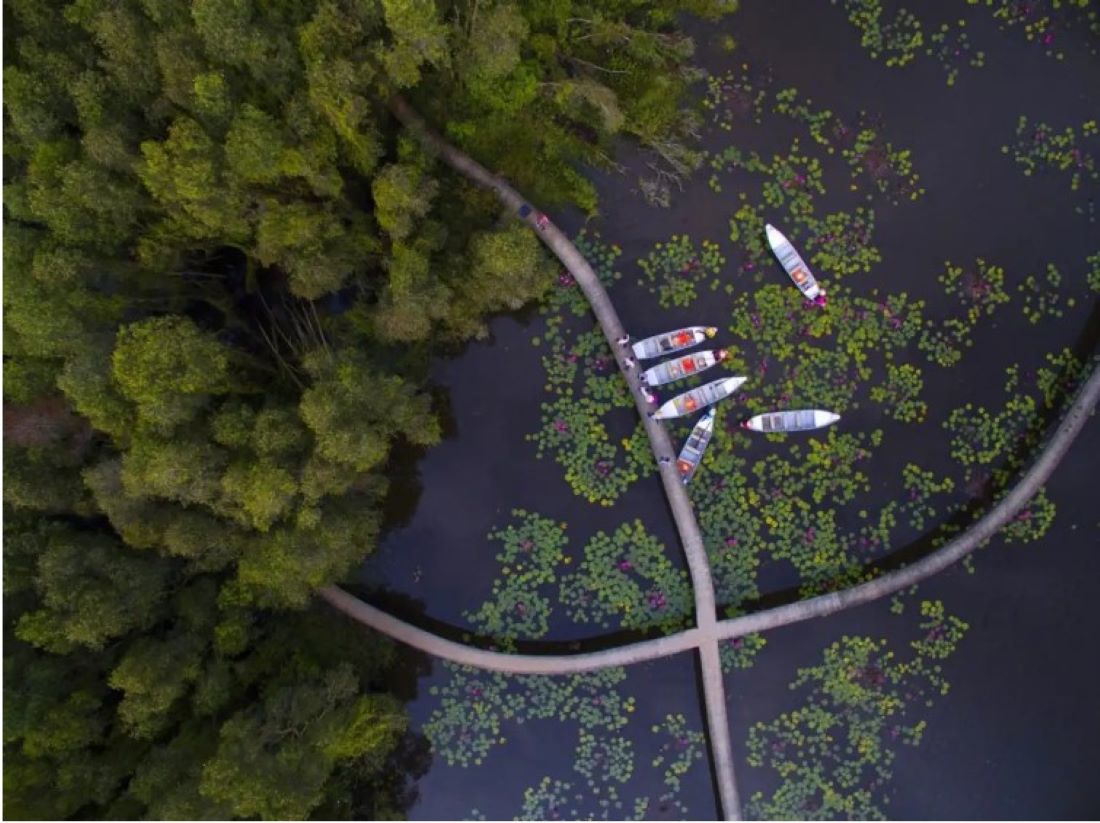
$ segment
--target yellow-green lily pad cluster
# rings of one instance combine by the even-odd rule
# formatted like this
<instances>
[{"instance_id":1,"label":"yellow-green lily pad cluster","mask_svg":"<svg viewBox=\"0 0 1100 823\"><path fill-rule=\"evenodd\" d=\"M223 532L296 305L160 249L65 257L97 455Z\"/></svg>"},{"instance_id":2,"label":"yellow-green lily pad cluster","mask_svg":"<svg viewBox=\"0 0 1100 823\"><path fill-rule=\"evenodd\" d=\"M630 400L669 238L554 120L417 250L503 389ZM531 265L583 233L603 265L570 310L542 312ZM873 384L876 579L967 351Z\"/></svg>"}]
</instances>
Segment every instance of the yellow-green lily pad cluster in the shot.
<instances>
[{"instance_id":1,"label":"yellow-green lily pad cluster","mask_svg":"<svg viewBox=\"0 0 1100 823\"><path fill-rule=\"evenodd\" d=\"M720 75L711 75L707 80L707 91L702 102L703 108L711 113L711 121L724 131L732 131L737 124L751 122L760 124L768 96L768 90L773 82L770 72L755 72L748 63L743 63L738 70L732 70Z\"/></svg>"},{"instance_id":2,"label":"yellow-green lily pad cluster","mask_svg":"<svg viewBox=\"0 0 1100 823\"><path fill-rule=\"evenodd\" d=\"M972 404L955 409L944 423L944 428L949 432L951 457L963 467L966 487L971 496L983 501L1000 495L1011 485L1029 457L1038 448L1044 429L1044 419L1062 404L1084 374L1084 366L1068 349L1046 357L1047 365L1029 371L1017 365L1006 368L1005 403L994 411ZM1053 521L1057 509L1043 488L1000 534L1004 542L1030 542L1042 538Z\"/></svg>"},{"instance_id":3,"label":"yellow-green lily pad cluster","mask_svg":"<svg viewBox=\"0 0 1100 823\"><path fill-rule=\"evenodd\" d=\"M634 408L627 385L619 373L613 352L599 327L594 323L589 305L572 277L565 273L543 306L544 333L532 341L543 349L541 360L546 378L545 389L551 397L542 403L541 426L526 438L535 443L538 458L551 456L563 470L566 481L576 494L593 504L611 506L635 480L653 471L652 458L643 426L634 418L632 434L625 438L613 438L609 430L609 416ZM582 233L577 242L592 264L606 287L619 277L613 267L621 250L602 241L597 234Z\"/></svg>"},{"instance_id":4,"label":"yellow-green lily pad cluster","mask_svg":"<svg viewBox=\"0 0 1100 823\"><path fill-rule=\"evenodd\" d=\"M789 688L798 692L799 708L782 713L772 721L755 723L749 734L748 765L773 772L780 780L776 791L754 793L748 804L751 817L768 819L887 819L885 788L892 775L900 745L919 746L926 724L922 714L950 689L941 664L954 653L969 627L964 621L947 613L940 601L922 601L920 607L919 633L904 655L894 652L883 638L845 636L827 648L820 663L800 670Z\"/></svg>"},{"instance_id":5,"label":"yellow-green lily pad cluster","mask_svg":"<svg viewBox=\"0 0 1100 823\"><path fill-rule=\"evenodd\" d=\"M1060 292L1063 281L1061 273L1054 264L1048 264L1042 276L1028 275L1018 287L1018 291L1022 298L1022 312L1032 326L1046 319L1057 319L1062 318L1066 309L1072 309L1076 302L1074 298L1065 296Z\"/></svg>"},{"instance_id":6,"label":"yellow-green lily pad cluster","mask_svg":"<svg viewBox=\"0 0 1100 823\"><path fill-rule=\"evenodd\" d=\"M577 723L582 729L616 731L624 727L634 709L634 698L625 695L620 687L627 675L621 666L569 676L512 675L444 662L451 676L446 686L432 686L428 693L438 698L438 704L423 729L433 747L433 751L450 765L468 766L479 765L493 749L508 742L503 730L506 722L521 724L541 720Z\"/></svg>"},{"instance_id":7,"label":"yellow-green lily pad cluster","mask_svg":"<svg viewBox=\"0 0 1100 823\"><path fill-rule=\"evenodd\" d=\"M929 322L922 332L919 345L932 362L945 367L952 366L960 362L964 350L973 344L971 332L983 317L991 316L999 306L1009 302L1010 298L1005 286L1005 273L1002 267L978 258L973 265L966 267L945 260L945 271L938 279L947 295L954 299L954 308L949 316L938 322Z\"/></svg>"},{"instance_id":8,"label":"yellow-green lily pad cluster","mask_svg":"<svg viewBox=\"0 0 1100 823\"><path fill-rule=\"evenodd\" d=\"M503 544L503 548L496 556L501 572L493 582L491 596L476 611L463 613L468 621L482 633L489 636L502 645L512 647L516 640L539 638L548 631L552 600L546 593L546 588L556 582L558 568L562 563L567 542L564 525L544 517L516 509L512 513L515 522L490 534L491 538Z\"/></svg>"},{"instance_id":9,"label":"yellow-green lily pad cluster","mask_svg":"<svg viewBox=\"0 0 1100 823\"><path fill-rule=\"evenodd\" d=\"M1010 145L1002 145L1002 153L1009 154L1022 169L1025 176L1030 176L1046 171L1058 172L1069 179L1070 190L1077 191L1083 181L1100 179L1100 172L1093 150L1087 147L1095 143L1098 133L1097 119L1085 120L1078 129L1068 126L1060 131L1045 123L1031 124L1026 115L1020 115L1017 123L1015 141Z\"/></svg>"},{"instance_id":10,"label":"yellow-green lily pad cluster","mask_svg":"<svg viewBox=\"0 0 1100 823\"><path fill-rule=\"evenodd\" d=\"M899 8L892 16L886 17L881 0L832 0L833 4L841 3L848 16L849 22L861 32L861 43L872 59L881 60L888 67L904 67L922 55L936 60L945 70L947 86L954 85L961 67L980 68L985 65L985 53L972 47L963 19L941 23L939 27L926 33L925 28L919 18L906 8Z\"/></svg>"},{"instance_id":11,"label":"yellow-green lily pad cluster","mask_svg":"<svg viewBox=\"0 0 1100 823\"><path fill-rule=\"evenodd\" d=\"M667 633L686 627L691 615L693 601L687 572L671 563L661 542L647 532L640 520L622 525L611 534L599 532L586 544L583 558L576 572L564 579L561 588L561 601L567 609L572 620L578 623L595 623L604 628L657 629Z\"/></svg>"},{"instance_id":12,"label":"yellow-green lily pad cluster","mask_svg":"<svg viewBox=\"0 0 1100 823\"><path fill-rule=\"evenodd\" d=\"M1000 28L1021 30L1028 41L1042 47L1046 56L1061 60L1066 56L1061 49L1062 39L1059 35L1061 31L1082 28L1088 35L1087 39L1089 51L1095 55L1100 49L1100 14L1091 0L976 0L967 0L967 4L981 6L990 11Z\"/></svg>"},{"instance_id":13,"label":"yellow-green lily pad cluster","mask_svg":"<svg viewBox=\"0 0 1100 823\"><path fill-rule=\"evenodd\" d=\"M659 304L664 308L689 306L697 297L697 284L720 274L726 261L715 242L704 240L698 246L686 235L673 235L669 241L657 243L652 252L637 261L643 273L639 281L647 290L657 295Z\"/></svg>"}]
</instances>

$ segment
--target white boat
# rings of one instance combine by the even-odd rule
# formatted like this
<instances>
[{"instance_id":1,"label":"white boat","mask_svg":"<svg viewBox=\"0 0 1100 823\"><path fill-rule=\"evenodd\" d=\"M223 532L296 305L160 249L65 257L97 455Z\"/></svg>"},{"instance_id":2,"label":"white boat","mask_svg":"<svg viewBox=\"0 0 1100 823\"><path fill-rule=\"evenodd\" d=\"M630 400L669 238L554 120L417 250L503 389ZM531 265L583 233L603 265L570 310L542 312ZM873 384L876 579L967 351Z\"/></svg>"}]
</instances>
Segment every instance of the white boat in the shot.
<instances>
[{"instance_id":1,"label":"white boat","mask_svg":"<svg viewBox=\"0 0 1100 823\"><path fill-rule=\"evenodd\" d=\"M768 242L772 251L776 256L786 272L807 300L816 301L820 297L824 297L825 292L819 286L814 276L806 263L786 237L768 223L765 228Z\"/></svg>"},{"instance_id":2,"label":"white boat","mask_svg":"<svg viewBox=\"0 0 1100 823\"><path fill-rule=\"evenodd\" d=\"M708 327L696 326L684 328L650 337L633 344L633 352L639 360L650 359L679 351L701 343L707 339L714 337L717 332L717 327Z\"/></svg>"},{"instance_id":3,"label":"white boat","mask_svg":"<svg viewBox=\"0 0 1100 823\"><path fill-rule=\"evenodd\" d=\"M651 387L661 385L700 373L725 360L728 356L726 350L721 349L716 351L708 350L701 351L665 361L647 370L643 374L646 384Z\"/></svg>"},{"instance_id":4,"label":"white boat","mask_svg":"<svg viewBox=\"0 0 1100 823\"><path fill-rule=\"evenodd\" d=\"M826 427L840 420L840 415L827 411L815 409L808 410L796 410L780 411L761 414L753 417L743 423L743 427L754 431L767 433L778 432L789 432L811 430Z\"/></svg>"},{"instance_id":5,"label":"white boat","mask_svg":"<svg viewBox=\"0 0 1100 823\"><path fill-rule=\"evenodd\" d=\"M733 393L746 381L746 377L726 377L702 385L678 396L668 401L659 408L653 416L657 419L668 419L691 414L718 402Z\"/></svg>"},{"instance_id":6,"label":"white boat","mask_svg":"<svg viewBox=\"0 0 1100 823\"><path fill-rule=\"evenodd\" d=\"M696 424L681 451L676 463L683 483L687 485L694 475L700 463L713 434L713 427L715 415L715 409L711 408Z\"/></svg>"}]
</instances>

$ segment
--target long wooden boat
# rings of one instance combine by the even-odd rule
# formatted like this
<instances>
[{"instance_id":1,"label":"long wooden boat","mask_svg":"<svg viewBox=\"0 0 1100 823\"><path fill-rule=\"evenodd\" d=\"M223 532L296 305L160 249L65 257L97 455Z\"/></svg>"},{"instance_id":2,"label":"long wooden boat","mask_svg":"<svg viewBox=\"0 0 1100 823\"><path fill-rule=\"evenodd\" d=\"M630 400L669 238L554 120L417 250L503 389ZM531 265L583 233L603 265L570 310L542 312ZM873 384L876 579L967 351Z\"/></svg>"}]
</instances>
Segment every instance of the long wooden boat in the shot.
<instances>
[{"instance_id":1,"label":"long wooden boat","mask_svg":"<svg viewBox=\"0 0 1100 823\"><path fill-rule=\"evenodd\" d=\"M713 434L713 427L715 415L715 409L711 407L700 419L696 424L681 451L676 462L683 483L687 485L695 474Z\"/></svg>"},{"instance_id":2,"label":"long wooden boat","mask_svg":"<svg viewBox=\"0 0 1100 823\"><path fill-rule=\"evenodd\" d=\"M733 393L745 382L747 378L738 376L721 378L717 380L709 382L669 400L658 409L654 415L655 419L668 419L691 414L716 403Z\"/></svg>"},{"instance_id":3,"label":"long wooden boat","mask_svg":"<svg viewBox=\"0 0 1100 823\"><path fill-rule=\"evenodd\" d=\"M789 432L811 430L826 427L840 420L840 415L827 411L815 409L808 410L796 410L780 411L761 414L753 417L743 423L743 427L753 431L768 433L777 432Z\"/></svg>"},{"instance_id":4,"label":"long wooden boat","mask_svg":"<svg viewBox=\"0 0 1100 823\"><path fill-rule=\"evenodd\" d=\"M773 252L786 272L808 301L817 301L824 296L824 291L819 286L809 267L785 236L768 223L765 228L768 242Z\"/></svg>"},{"instance_id":5,"label":"long wooden boat","mask_svg":"<svg viewBox=\"0 0 1100 823\"><path fill-rule=\"evenodd\" d=\"M720 349L716 351L706 350L697 352L665 361L647 370L643 374L646 384L650 386L658 386L700 373L725 360L728 356L726 350Z\"/></svg>"},{"instance_id":6,"label":"long wooden boat","mask_svg":"<svg viewBox=\"0 0 1100 823\"><path fill-rule=\"evenodd\" d=\"M650 359L679 351L696 345L716 335L717 327L709 327L695 326L680 329L646 338L633 344L633 352L639 360Z\"/></svg>"}]
</instances>

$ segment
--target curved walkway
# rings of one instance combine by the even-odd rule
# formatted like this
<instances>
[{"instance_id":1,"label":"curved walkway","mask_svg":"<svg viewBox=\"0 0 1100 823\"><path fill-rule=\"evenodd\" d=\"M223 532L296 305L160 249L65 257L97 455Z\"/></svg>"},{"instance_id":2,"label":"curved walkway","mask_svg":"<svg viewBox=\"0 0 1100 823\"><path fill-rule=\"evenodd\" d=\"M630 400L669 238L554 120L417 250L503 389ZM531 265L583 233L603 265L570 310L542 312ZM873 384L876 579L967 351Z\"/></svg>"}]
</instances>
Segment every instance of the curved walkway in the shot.
<instances>
[{"instance_id":1,"label":"curved walkway","mask_svg":"<svg viewBox=\"0 0 1100 823\"><path fill-rule=\"evenodd\" d=\"M1014 517L1049 478L1074 441L1100 400L1100 369L1098 365L1078 393L1059 426L1031 467L1000 502L957 538L917 562L866 583L848 589L718 622L712 631L715 638L727 639L786 626L866 603L903 590L952 565L981 546ZM328 587L319 592L324 599L351 617L414 648L454 662L507 673L559 675L643 662L699 648L705 632L699 628L598 652L563 655L522 655L481 649L453 642L403 621L364 602L337 587Z\"/></svg>"},{"instance_id":2,"label":"curved walkway","mask_svg":"<svg viewBox=\"0 0 1100 823\"><path fill-rule=\"evenodd\" d=\"M712 754L725 819L740 819L741 810L733 771L733 761L718 648L719 641L827 615L899 591L951 565L980 546L1015 515L1051 475L1094 410L1100 395L1100 369L1098 365L1073 401L1059 427L1030 469L998 504L968 530L942 548L907 567L849 589L723 621L716 620L714 590L702 537L685 489L673 464L660 465L661 477L686 554L693 582L697 627L674 635L594 653L570 655L523 655L494 652L455 643L400 620L333 586L319 591L327 602L360 622L423 651L451 661L509 673L558 675L641 662L693 649L699 649ZM626 369L615 341L625 334L614 307L591 267L573 244L552 224L539 227L534 210L525 219L563 263L584 291L629 384L637 375ZM394 97L390 107L403 124L453 168L478 183L496 191L501 200L516 214L526 202L517 191L432 131L401 97ZM637 391L632 391L656 457L675 454L669 436L660 423L645 416L647 409Z\"/></svg>"}]
</instances>

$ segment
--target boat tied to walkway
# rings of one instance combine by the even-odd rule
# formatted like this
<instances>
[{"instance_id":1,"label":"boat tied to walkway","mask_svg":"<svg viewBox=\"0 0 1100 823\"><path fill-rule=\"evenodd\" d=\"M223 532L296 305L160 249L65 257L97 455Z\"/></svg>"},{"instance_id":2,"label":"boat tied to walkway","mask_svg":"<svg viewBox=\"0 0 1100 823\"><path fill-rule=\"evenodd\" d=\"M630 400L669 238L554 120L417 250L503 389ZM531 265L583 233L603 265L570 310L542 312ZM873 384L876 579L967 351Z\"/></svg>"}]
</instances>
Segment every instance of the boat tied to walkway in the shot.
<instances>
[{"instance_id":1,"label":"boat tied to walkway","mask_svg":"<svg viewBox=\"0 0 1100 823\"><path fill-rule=\"evenodd\" d=\"M683 483L687 485L695 474L713 434L713 428L716 410L712 407L697 422L679 454L676 464Z\"/></svg>"},{"instance_id":2,"label":"boat tied to walkway","mask_svg":"<svg viewBox=\"0 0 1100 823\"><path fill-rule=\"evenodd\" d=\"M738 376L721 378L702 385L671 399L662 405L653 415L655 419L668 419L688 415L720 401L734 392L745 382L747 378Z\"/></svg>"},{"instance_id":3,"label":"boat tied to walkway","mask_svg":"<svg viewBox=\"0 0 1100 823\"><path fill-rule=\"evenodd\" d=\"M706 350L665 361L647 370L643 374L645 384L652 387L672 382L702 372L727 359L729 353L724 349L716 350Z\"/></svg>"},{"instance_id":4,"label":"boat tied to walkway","mask_svg":"<svg viewBox=\"0 0 1100 823\"><path fill-rule=\"evenodd\" d=\"M693 346L715 336L718 328L714 327L693 326L656 335L634 343L632 348L635 356L640 360L650 359L679 351Z\"/></svg>"},{"instance_id":5,"label":"boat tied to walkway","mask_svg":"<svg viewBox=\"0 0 1100 823\"><path fill-rule=\"evenodd\" d=\"M790 278L799 289L807 300L820 304L824 303L825 293L820 287L806 263L785 236L768 223L765 228L769 246Z\"/></svg>"},{"instance_id":6,"label":"boat tied to walkway","mask_svg":"<svg viewBox=\"0 0 1100 823\"><path fill-rule=\"evenodd\" d=\"M840 415L827 411L816 409L794 410L772 412L757 415L742 423L743 427L753 431L768 433L789 432L811 430L826 427L840 420Z\"/></svg>"}]
</instances>

